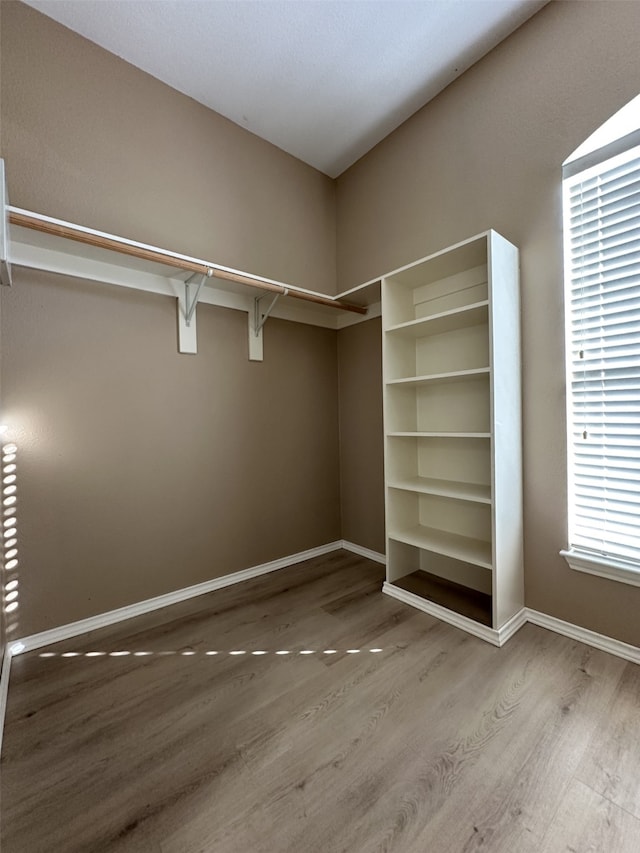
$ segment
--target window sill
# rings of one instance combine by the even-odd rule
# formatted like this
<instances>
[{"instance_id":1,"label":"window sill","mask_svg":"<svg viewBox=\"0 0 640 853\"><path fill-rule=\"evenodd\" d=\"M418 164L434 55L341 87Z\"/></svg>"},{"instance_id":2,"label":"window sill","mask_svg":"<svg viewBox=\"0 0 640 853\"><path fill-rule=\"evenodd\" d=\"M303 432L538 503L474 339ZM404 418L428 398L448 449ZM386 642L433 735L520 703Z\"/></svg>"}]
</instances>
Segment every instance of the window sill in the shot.
<instances>
[{"instance_id":1,"label":"window sill","mask_svg":"<svg viewBox=\"0 0 640 853\"><path fill-rule=\"evenodd\" d=\"M599 556L574 549L560 551L560 555L565 558L571 569L583 572L640 587L640 564L630 563L610 557Z\"/></svg>"}]
</instances>

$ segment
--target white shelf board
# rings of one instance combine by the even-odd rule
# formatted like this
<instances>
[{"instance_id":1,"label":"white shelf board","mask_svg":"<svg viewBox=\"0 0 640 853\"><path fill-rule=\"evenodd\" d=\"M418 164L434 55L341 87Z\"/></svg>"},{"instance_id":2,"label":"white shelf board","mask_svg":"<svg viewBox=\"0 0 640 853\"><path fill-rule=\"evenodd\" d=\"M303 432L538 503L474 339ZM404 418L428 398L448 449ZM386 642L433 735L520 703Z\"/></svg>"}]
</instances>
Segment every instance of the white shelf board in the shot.
<instances>
[{"instance_id":1,"label":"white shelf board","mask_svg":"<svg viewBox=\"0 0 640 853\"><path fill-rule=\"evenodd\" d=\"M488 323L488 299L473 304L391 326L385 333L414 339L441 334L450 331Z\"/></svg>"},{"instance_id":2,"label":"white shelf board","mask_svg":"<svg viewBox=\"0 0 640 853\"><path fill-rule=\"evenodd\" d=\"M411 527L390 529L389 538L406 544L492 570L492 548L490 542L467 537L445 531L420 525Z\"/></svg>"},{"instance_id":3,"label":"white shelf board","mask_svg":"<svg viewBox=\"0 0 640 853\"><path fill-rule=\"evenodd\" d=\"M369 307L381 302L381 281L379 278L349 289L338 294L336 299L358 305Z\"/></svg>"},{"instance_id":4,"label":"white shelf board","mask_svg":"<svg viewBox=\"0 0 640 853\"><path fill-rule=\"evenodd\" d=\"M457 371L438 374L431 374L391 380L386 383L389 387L403 387L419 385L451 383L479 378L488 378L490 374L490 367L482 367L461 371Z\"/></svg>"},{"instance_id":5,"label":"white shelf board","mask_svg":"<svg viewBox=\"0 0 640 853\"><path fill-rule=\"evenodd\" d=\"M388 481L388 487L417 493L428 494L486 504L491 504L491 486L426 477L414 477L392 480Z\"/></svg>"},{"instance_id":6,"label":"white shelf board","mask_svg":"<svg viewBox=\"0 0 640 853\"><path fill-rule=\"evenodd\" d=\"M408 264L384 276L411 289L418 288L441 279L446 278L487 263L488 238L493 232L487 231Z\"/></svg>"},{"instance_id":7,"label":"white shelf board","mask_svg":"<svg viewBox=\"0 0 640 853\"><path fill-rule=\"evenodd\" d=\"M433 431L429 432L401 431L388 432L387 437L412 438L458 438L465 439L472 438L491 439L491 433L487 432L453 432Z\"/></svg>"}]
</instances>

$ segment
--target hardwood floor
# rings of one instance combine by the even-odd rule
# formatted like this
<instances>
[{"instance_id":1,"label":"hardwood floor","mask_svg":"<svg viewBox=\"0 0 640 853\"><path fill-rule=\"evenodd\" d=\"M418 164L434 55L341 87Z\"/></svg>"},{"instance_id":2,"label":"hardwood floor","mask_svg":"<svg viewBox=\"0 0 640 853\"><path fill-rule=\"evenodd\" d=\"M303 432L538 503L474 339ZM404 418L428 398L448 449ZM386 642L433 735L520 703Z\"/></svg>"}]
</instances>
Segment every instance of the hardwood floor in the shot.
<instances>
[{"instance_id":1,"label":"hardwood floor","mask_svg":"<svg viewBox=\"0 0 640 853\"><path fill-rule=\"evenodd\" d=\"M528 624L500 650L381 594L382 567L346 552L337 552L47 649L13 659L2 763L2 853L99 853L103 851L146 853L463 853L486 850L492 853L636 853L640 848L640 667Z\"/></svg>"}]
</instances>

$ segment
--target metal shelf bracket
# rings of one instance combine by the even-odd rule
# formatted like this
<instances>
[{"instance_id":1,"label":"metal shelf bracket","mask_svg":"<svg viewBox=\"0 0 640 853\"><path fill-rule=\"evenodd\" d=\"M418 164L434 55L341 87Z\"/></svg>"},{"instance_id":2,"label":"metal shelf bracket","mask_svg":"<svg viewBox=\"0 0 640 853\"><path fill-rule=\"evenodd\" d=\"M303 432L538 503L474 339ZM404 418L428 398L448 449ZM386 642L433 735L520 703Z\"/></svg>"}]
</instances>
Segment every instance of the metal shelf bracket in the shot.
<instances>
[{"instance_id":1,"label":"metal shelf bracket","mask_svg":"<svg viewBox=\"0 0 640 853\"><path fill-rule=\"evenodd\" d=\"M178 298L179 346L179 352L197 354L196 318L195 313L202 286L207 279L212 277L213 269L209 269L204 273L193 273L184 283L184 294Z\"/></svg>"},{"instance_id":2,"label":"metal shelf bracket","mask_svg":"<svg viewBox=\"0 0 640 853\"><path fill-rule=\"evenodd\" d=\"M186 313L185 318L186 326L190 327L202 286L207 278L210 278L213 274L213 270L209 269L206 273L200 275L197 273L192 274L185 282L185 303ZM193 280L199 277L201 278L196 287L195 293L191 297L190 292Z\"/></svg>"},{"instance_id":3,"label":"metal shelf bracket","mask_svg":"<svg viewBox=\"0 0 640 853\"><path fill-rule=\"evenodd\" d=\"M263 329L266 322L281 295L286 296L289 290L285 287L282 293L276 293L265 312L261 312L260 303L264 299L264 295L254 299L253 310L249 310L248 314L249 336L249 360L254 361L263 361Z\"/></svg>"}]
</instances>

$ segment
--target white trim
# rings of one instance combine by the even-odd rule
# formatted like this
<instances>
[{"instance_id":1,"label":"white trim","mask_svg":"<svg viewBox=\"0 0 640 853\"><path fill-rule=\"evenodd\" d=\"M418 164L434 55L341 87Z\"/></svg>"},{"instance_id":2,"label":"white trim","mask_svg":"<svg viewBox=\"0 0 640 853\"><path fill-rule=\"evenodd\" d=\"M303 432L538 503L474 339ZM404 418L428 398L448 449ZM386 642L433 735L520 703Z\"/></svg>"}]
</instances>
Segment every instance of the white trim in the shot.
<instances>
[{"instance_id":1,"label":"white trim","mask_svg":"<svg viewBox=\"0 0 640 853\"><path fill-rule=\"evenodd\" d=\"M376 285L381 285L382 279L391 277L412 267L438 257L484 237L487 238L496 233L493 229L489 229L446 248L435 252L425 257L420 258L393 270L342 291L332 298L341 301L361 292Z\"/></svg>"},{"instance_id":2,"label":"white trim","mask_svg":"<svg viewBox=\"0 0 640 853\"><path fill-rule=\"evenodd\" d=\"M501 646L505 644L516 632L525 625L527 621L526 614L526 608L523 607L500 628L497 631L499 641L498 645Z\"/></svg>"},{"instance_id":3,"label":"white trim","mask_svg":"<svg viewBox=\"0 0 640 853\"><path fill-rule=\"evenodd\" d=\"M3 657L0 679L0 756L1 756L4 725L7 703L10 672L12 654L8 645L6 644Z\"/></svg>"},{"instance_id":4,"label":"white trim","mask_svg":"<svg viewBox=\"0 0 640 853\"><path fill-rule=\"evenodd\" d=\"M130 605L25 637L14 641L8 647L13 656L78 636L87 632L92 631L196 597L279 569L323 555L342 548L342 541L336 541L325 545L223 576Z\"/></svg>"},{"instance_id":5,"label":"white trim","mask_svg":"<svg viewBox=\"0 0 640 853\"><path fill-rule=\"evenodd\" d=\"M359 284L339 293L335 298L341 301L355 294L360 294L368 288L380 287L383 276L379 276Z\"/></svg>"},{"instance_id":6,"label":"white trim","mask_svg":"<svg viewBox=\"0 0 640 853\"><path fill-rule=\"evenodd\" d=\"M386 594L468 632L497 646L502 646L527 622L554 632L636 664L640 664L640 647L638 647L526 607L521 610L498 630L489 628L473 621L393 585L385 582L382 591Z\"/></svg>"},{"instance_id":7,"label":"white trim","mask_svg":"<svg viewBox=\"0 0 640 853\"><path fill-rule=\"evenodd\" d=\"M341 547L346 550L373 561L386 565L386 555L382 553L374 551L346 540L341 540Z\"/></svg>"},{"instance_id":8,"label":"white trim","mask_svg":"<svg viewBox=\"0 0 640 853\"><path fill-rule=\"evenodd\" d=\"M640 129L636 129L574 160L570 159L563 163L563 180L573 177L618 155L640 144Z\"/></svg>"},{"instance_id":9,"label":"white trim","mask_svg":"<svg viewBox=\"0 0 640 853\"><path fill-rule=\"evenodd\" d=\"M560 555L565 558L571 569L636 586L640 586L640 567L634 568L627 562L610 557L591 554L573 548L560 551Z\"/></svg>"},{"instance_id":10,"label":"white trim","mask_svg":"<svg viewBox=\"0 0 640 853\"><path fill-rule=\"evenodd\" d=\"M613 655L640 665L640 648L565 621L529 608L525 608L526 621L538 626L552 631Z\"/></svg>"},{"instance_id":11,"label":"white trim","mask_svg":"<svg viewBox=\"0 0 640 853\"><path fill-rule=\"evenodd\" d=\"M9 246L9 210L8 193L6 179L4 159L0 158L0 285L5 286L11 286L12 282L11 261Z\"/></svg>"},{"instance_id":12,"label":"white trim","mask_svg":"<svg viewBox=\"0 0 640 853\"><path fill-rule=\"evenodd\" d=\"M400 588L389 582L384 582L382 589L383 593L413 607L436 617L441 620L496 646L501 646L506 640L501 638L500 632L472 620L446 608L425 599L420 596Z\"/></svg>"}]
</instances>

